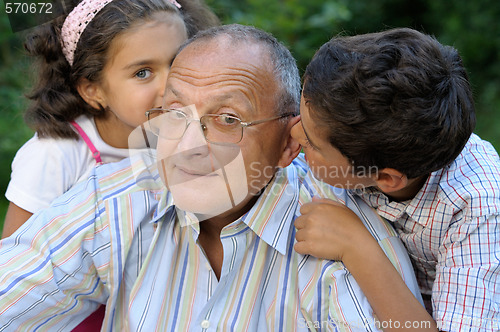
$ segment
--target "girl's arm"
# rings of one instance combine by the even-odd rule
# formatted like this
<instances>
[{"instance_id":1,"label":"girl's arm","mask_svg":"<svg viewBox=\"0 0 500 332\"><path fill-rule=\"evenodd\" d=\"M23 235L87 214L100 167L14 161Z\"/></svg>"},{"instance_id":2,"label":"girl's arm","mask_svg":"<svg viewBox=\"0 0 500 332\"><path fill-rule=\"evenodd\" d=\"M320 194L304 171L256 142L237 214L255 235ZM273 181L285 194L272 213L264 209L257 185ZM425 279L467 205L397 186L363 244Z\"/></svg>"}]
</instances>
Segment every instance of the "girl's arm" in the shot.
<instances>
[{"instance_id":1,"label":"girl's arm","mask_svg":"<svg viewBox=\"0 0 500 332\"><path fill-rule=\"evenodd\" d=\"M82 142L70 139L39 138L36 134L19 149L12 163L11 179L4 195L10 203L5 218L2 234L2 238L10 236L36 212L49 206L52 201L73 186L85 171L86 149Z\"/></svg>"},{"instance_id":2,"label":"girl's arm","mask_svg":"<svg viewBox=\"0 0 500 332\"><path fill-rule=\"evenodd\" d=\"M21 208L14 203L10 202L6 215L3 227L2 238L5 238L11 235L23 224L32 216L32 213L25 210Z\"/></svg>"},{"instance_id":3,"label":"girl's arm","mask_svg":"<svg viewBox=\"0 0 500 332\"><path fill-rule=\"evenodd\" d=\"M385 331L397 330L397 327L404 329L411 326L414 330L425 331L437 331L436 323L425 309L410 291L399 274L377 242L369 232L355 213L343 205L330 200L322 199L301 206L301 216L295 220L295 225L297 229L295 249L299 254L309 254L319 258L342 261L348 270L352 273L371 305L376 315Z\"/></svg>"}]
</instances>

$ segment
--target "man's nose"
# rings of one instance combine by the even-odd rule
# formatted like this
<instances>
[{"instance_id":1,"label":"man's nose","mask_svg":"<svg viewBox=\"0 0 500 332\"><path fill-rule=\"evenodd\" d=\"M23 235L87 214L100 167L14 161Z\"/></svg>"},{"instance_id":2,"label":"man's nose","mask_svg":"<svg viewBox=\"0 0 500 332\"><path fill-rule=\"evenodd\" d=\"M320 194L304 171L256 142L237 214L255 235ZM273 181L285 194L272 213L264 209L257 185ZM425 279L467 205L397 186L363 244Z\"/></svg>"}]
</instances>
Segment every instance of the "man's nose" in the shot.
<instances>
[{"instance_id":1,"label":"man's nose","mask_svg":"<svg viewBox=\"0 0 500 332\"><path fill-rule=\"evenodd\" d=\"M201 124L198 119L191 119L188 123L185 131L182 137L179 142L178 147L179 152L186 153L192 155L206 156L209 152L208 144L205 138Z\"/></svg>"}]
</instances>

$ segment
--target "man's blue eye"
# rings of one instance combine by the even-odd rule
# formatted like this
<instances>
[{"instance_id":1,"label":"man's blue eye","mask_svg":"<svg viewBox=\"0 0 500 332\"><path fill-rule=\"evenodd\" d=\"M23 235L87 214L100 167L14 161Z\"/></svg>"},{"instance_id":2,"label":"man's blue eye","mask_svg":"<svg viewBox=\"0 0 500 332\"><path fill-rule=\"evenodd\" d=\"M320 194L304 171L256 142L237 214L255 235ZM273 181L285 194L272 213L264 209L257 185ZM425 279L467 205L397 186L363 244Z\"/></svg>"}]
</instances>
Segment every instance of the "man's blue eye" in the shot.
<instances>
[{"instance_id":1,"label":"man's blue eye","mask_svg":"<svg viewBox=\"0 0 500 332\"><path fill-rule=\"evenodd\" d=\"M236 123L239 122L235 118L228 115L221 115L220 117L222 122L225 124L231 125Z\"/></svg>"},{"instance_id":2,"label":"man's blue eye","mask_svg":"<svg viewBox=\"0 0 500 332\"><path fill-rule=\"evenodd\" d=\"M217 122L222 125L228 126L229 125L238 125L240 122L240 120L234 116L227 114L222 114L217 117Z\"/></svg>"}]
</instances>

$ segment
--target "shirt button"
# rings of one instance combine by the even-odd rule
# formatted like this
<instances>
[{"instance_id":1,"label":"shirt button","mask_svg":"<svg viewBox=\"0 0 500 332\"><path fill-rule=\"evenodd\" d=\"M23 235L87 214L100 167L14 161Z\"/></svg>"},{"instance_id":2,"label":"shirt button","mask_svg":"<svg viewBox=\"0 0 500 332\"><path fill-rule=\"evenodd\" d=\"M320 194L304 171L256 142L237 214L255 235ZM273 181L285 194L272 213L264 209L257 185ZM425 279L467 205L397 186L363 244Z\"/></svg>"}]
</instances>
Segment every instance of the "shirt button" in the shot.
<instances>
[{"instance_id":1,"label":"shirt button","mask_svg":"<svg viewBox=\"0 0 500 332\"><path fill-rule=\"evenodd\" d=\"M210 263L206 262L205 267L206 265L207 270L211 271L210 270L212 269Z\"/></svg>"},{"instance_id":2,"label":"shirt button","mask_svg":"<svg viewBox=\"0 0 500 332\"><path fill-rule=\"evenodd\" d=\"M204 329L208 329L210 325L210 322L207 320L203 320L201 323L201 327Z\"/></svg>"}]
</instances>

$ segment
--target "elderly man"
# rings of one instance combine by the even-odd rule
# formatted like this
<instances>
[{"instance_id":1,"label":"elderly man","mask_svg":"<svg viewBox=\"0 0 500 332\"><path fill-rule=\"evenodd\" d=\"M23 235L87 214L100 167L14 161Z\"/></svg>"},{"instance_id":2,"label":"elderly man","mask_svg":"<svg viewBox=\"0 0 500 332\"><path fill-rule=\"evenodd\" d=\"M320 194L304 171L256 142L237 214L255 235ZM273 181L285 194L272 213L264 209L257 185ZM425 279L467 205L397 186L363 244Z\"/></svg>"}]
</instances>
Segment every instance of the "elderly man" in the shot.
<instances>
[{"instance_id":1,"label":"elderly man","mask_svg":"<svg viewBox=\"0 0 500 332\"><path fill-rule=\"evenodd\" d=\"M350 274L341 263L300 255L293 250L295 231L292 223L300 213L300 206L316 195L332 198L336 196L359 215L384 248L414 294L418 292L411 266L400 243L370 208L341 190L335 190L316 182L308 175L305 162L299 157L300 145L290 137L290 129L297 121L300 82L295 62L287 49L266 33L250 27L231 25L208 30L198 35L181 49L172 66L168 79L163 109L153 109L147 113L149 121L142 127L148 146L157 135L157 169L137 156L119 163L98 166L86 182L81 183L53 203L50 208L34 216L11 237L2 241L0 249L0 330L70 330L101 303L107 303L104 329L114 331L204 331L227 330L264 331L321 329L354 330L378 330L369 304Z\"/></svg>"}]
</instances>

